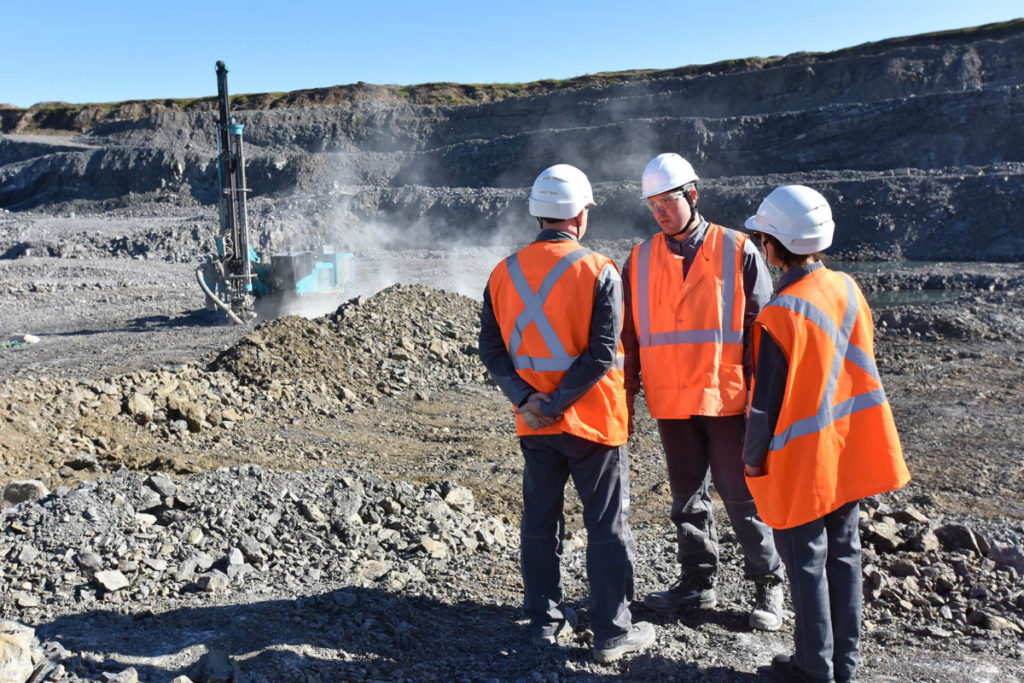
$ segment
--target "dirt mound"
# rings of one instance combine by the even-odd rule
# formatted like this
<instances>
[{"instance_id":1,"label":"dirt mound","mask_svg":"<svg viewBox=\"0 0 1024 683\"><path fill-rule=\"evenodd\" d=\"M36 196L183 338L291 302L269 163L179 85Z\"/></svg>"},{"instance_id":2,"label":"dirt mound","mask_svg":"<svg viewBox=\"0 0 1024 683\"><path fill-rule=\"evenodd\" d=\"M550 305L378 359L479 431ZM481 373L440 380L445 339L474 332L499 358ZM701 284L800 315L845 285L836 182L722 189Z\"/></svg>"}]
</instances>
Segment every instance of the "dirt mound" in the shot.
<instances>
[{"instance_id":1,"label":"dirt mound","mask_svg":"<svg viewBox=\"0 0 1024 683\"><path fill-rule=\"evenodd\" d=\"M421 286L394 285L369 298L359 297L346 302L330 315L312 320L291 316L259 324L252 334L219 355L211 368L228 370L243 382L268 388L286 381L344 400L374 403L378 398L409 390L423 391L485 380L485 372L477 357L478 302L463 296Z\"/></svg>"}]
</instances>

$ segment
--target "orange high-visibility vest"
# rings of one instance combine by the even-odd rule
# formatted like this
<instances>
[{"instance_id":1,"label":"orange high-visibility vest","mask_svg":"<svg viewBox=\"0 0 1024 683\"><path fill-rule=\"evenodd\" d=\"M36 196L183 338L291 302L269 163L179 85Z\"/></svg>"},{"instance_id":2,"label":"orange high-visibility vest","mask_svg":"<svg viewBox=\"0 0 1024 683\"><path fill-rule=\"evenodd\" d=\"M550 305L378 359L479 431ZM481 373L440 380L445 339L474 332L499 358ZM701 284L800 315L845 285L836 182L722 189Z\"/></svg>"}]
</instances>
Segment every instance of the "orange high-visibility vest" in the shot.
<instances>
[{"instance_id":1,"label":"orange high-visibility vest","mask_svg":"<svg viewBox=\"0 0 1024 683\"><path fill-rule=\"evenodd\" d=\"M680 419L695 415L722 416L743 414L746 403L746 384L743 367L743 320L746 302L742 274L743 252L747 236L711 223L702 245L684 279L683 258L671 251L662 232L633 248L630 257L631 312L638 340L642 381L649 412L655 419Z\"/></svg>"},{"instance_id":2,"label":"orange high-visibility vest","mask_svg":"<svg viewBox=\"0 0 1024 683\"><path fill-rule=\"evenodd\" d=\"M534 242L510 256L495 268L491 275L488 286L497 322L518 374L539 392L550 393L555 390L565 373L580 354L587 349L597 282L601 271L613 261L570 240ZM628 437L623 368L624 356L620 340L615 364L601 380L564 411L562 418L549 427L533 430L517 414L516 419L518 436L569 433L591 441L611 446L624 445Z\"/></svg>"},{"instance_id":3,"label":"orange high-visibility vest","mask_svg":"<svg viewBox=\"0 0 1024 683\"><path fill-rule=\"evenodd\" d=\"M761 311L752 330L755 359L764 332L772 336L789 363L785 397L765 462L766 476L746 478L761 518L773 528L791 528L820 518L847 503L904 486L910 479L891 411L874 360L872 315L858 287L848 276L821 267L790 285Z\"/></svg>"}]
</instances>

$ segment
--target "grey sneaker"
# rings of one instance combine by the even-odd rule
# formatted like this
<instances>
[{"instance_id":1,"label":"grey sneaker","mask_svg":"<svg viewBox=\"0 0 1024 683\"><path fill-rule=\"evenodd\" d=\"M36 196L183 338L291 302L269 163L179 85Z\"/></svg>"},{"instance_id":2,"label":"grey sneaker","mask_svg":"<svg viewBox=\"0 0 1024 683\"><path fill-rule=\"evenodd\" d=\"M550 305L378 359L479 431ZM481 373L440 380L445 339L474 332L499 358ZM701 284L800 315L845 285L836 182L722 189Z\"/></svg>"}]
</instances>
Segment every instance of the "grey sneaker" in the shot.
<instances>
[{"instance_id":1,"label":"grey sneaker","mask_svg":"<svg viewBox=\"0 0 1024 683\"><path fill-rule=\"evenodd\" d=\"M713 588L701 588L684 579L666 591L651 592L644 600L644 605L653 611L665 614L673 614L696 607L703 608L713 608L717 603L717 597Z\"/></svg>"},{"instance_id":2,"label":"grey sneaker","mask_svg":"<svg viewBox=\"0 0 1024 683\"><path fill-rule=\"evenodd\" d=\"M655 631L653 625L648 622L636 622L631 627L629 634L617 644L593 648L593 656L596 662L603 663L610 663L619 660L623 655L645 649L655 641Z\"/></svg>"},{"instance_id":3,"label":"grey sneaker","mask_svg":"<svg viewBox=\"0 0 1024 683\"><path fill-rule=\"evenodd\" d=\"M568 639L575 631L577 623L577 616L574 610L568 607L562 607L563 619L555 624L553 629L548 629L535 633L532 639L536 645L558 645L560 641Z\"/></svg>"},{"instance_id":4,"label":"grey sneaker","mask_svg":"<svg viewBox=\"0 0 1024 683\"><path fill-rule=\"evenodd\" d=\"M768 581L755 581L756 594L754 607L749 616L749 624L752 629L764 631L775 631L781 628L783 621L783 591L782 584L776 580Z\"/></svg>"}]
</instances>

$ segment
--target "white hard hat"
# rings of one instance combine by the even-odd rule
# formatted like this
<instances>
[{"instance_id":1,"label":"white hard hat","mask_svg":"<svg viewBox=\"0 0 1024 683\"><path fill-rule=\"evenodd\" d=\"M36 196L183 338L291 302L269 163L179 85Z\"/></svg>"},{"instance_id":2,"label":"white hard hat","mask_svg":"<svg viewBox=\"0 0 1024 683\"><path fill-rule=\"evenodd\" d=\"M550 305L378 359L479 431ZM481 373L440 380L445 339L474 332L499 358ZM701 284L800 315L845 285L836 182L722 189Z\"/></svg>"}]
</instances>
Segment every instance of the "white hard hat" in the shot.
<instances>
[{"instance_id":1,"label":"white hard hat","mask_svg":"<svg viewBox=\"0 0 1024 683\"><path fill-rule=\"evenodd\" d=\"M642 180L642 197L647 198L682 186L697 181L698 177L691 164L678 154L672 153L664 153L657 156L648 163L643 173Z\"/></svg>"},{"instance_id":2,"label":"white hard hat","mask_svg":"<svg viewBox=\"0 0 1024 683\"><path fill-rule=\"evenodd\" d=\"M834 223L829 203L820 193L808 187L800 185L784 185L773 190L761 203L756 214L745 221L746 229L772 235L793 254L806 255L822 251L831 245L834 232Z\"/></svg>"},{"instance_id":3,"label":"white hard hat","mask_svg":"<svg viewBox=\"0 0 1024 683\"><path fill-rule=\"evenodd\" d=\"M573 166L566 164L557 164L546 169L538 176L533 185L529 200L529 214L536 217L565 220L577 216L584 207L594 205L592 188L585 174Z\"/></svg>"}]
</instances>

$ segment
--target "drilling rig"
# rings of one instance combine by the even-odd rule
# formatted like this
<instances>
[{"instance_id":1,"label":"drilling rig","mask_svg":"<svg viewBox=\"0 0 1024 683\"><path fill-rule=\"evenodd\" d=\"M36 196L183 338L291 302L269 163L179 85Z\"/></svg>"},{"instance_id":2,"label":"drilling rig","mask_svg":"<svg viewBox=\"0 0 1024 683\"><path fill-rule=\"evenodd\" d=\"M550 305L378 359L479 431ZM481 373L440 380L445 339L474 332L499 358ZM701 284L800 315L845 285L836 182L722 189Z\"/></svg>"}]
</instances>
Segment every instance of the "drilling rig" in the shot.
<instances>
[{"instance_id":1,"label":"drilling rig","mask_svg":"<svg viewBox=\"0 0 1024 683\"><path fill-rule=\"evenodd\" d=\"M251 191L246 186L244 153L242 140L244 125L231 114L227 83L227 68L222 60L216 63L218 93L218 148L217 165L219 189L220 232L216 240L216 253L196 270L197 279L206 296L207 310L222 310L233 324L246 324L256 317L255 301L259 299L341 294L354 285L354 254L335 251L332 246L322 246L316 251L290 251L261 256L251 245L245 196Z\"/></svg>"}]
</instances>

